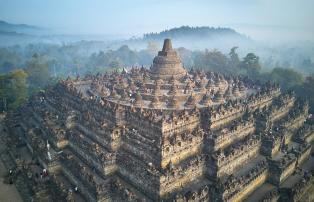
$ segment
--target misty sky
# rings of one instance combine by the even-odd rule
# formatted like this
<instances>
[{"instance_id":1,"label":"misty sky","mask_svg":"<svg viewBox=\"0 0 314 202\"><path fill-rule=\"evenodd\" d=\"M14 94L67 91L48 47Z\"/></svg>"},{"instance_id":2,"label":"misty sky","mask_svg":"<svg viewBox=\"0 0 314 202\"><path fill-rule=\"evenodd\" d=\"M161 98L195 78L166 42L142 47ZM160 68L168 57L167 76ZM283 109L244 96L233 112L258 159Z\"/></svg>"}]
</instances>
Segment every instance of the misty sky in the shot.
<instances>
[{"instance_id":1,"label":"misty sky","mask_svg":"<svg viewBox=\"0 0 314 202\"><path fill-rule=\"evenodd\" d=\"M22 23L40 26L53 29L61 33L92 34L103 34L125 36L139 36L144 33L149 32L158 32L162 30L184 25L195 26L215 26L230 27L234 28L238 31L257 39L279 38L296 39L313 39L314 33L314 0L158 0L44 0L0 0L0 20L4 20L12 23Z\"/></svg>"}]
</instances>

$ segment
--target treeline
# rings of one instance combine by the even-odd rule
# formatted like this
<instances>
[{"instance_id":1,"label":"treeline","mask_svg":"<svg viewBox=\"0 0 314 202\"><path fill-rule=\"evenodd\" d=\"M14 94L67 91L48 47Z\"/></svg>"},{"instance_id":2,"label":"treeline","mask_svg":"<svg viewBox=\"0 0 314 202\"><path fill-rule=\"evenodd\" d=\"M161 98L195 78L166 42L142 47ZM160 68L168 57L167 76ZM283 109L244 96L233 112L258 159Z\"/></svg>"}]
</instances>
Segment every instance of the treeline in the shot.
<instances>
[{"instance_id":1,"label":"treeline","mask_svg":"<svg viewBox=\"0 0 314 202\"><path fill-rule=\"evenodd\" d=\"M0 99L0 109L1 111L15 108L25 101L29 95L43 88L47 85L52 84L59 78L64 78L68 76L72 76L81 75L89 73L94 74L98 72L103 72L124 67L137 66L145 65L148 69L152 62L153 58L157 53L160 48L156 43L149 43L146 49L138 51L132 50L126 45L122 46L116 50L99 51L90 54L73 45L64 46L48 45L34 45L26 47L22 52L21 47L16 47L9 49L4 48L0 49ZM259 57L253 53L248 53L242 57L237 54L238 47L234 47L230 49L229 53L225 54L217 50L193 51L183 48L176 49L182 60L183 65L187 68L192 68L208 70L219 72L224 74L241 75L247 76L257 81L262 82L271 81L279 83L283 90L294 89L298 95L310 99L312 113L314 108L314 91L313 74L306 76L293 69L278 66L272 69L267 69L261 62Z\"/></svg>"},{"instance_id":2,"label":"treeline","mask_svg":"<svg viewBox=\"0 0 314 202\"><path fill-rule=\"evenodd\" d=\"M30 59L34 54L40 57L42 62L48 65L48 69L50 74L55 77L67 77L68 75L73 76L80 74L93 73L113 68L136 65L149 65L152 61L152 59L159 49L155 43L149 43L146 49L138 51L131 50L128 46L122 46L116 50L104 49L106 50L96 51L83 42L79 44L60 45L44 44L33 44L25 46L19 46L0 48L0 74L5 74L17 69L24 69Z\"/></svg>"},{"instance_id":3,"label":"treeline","mask_svg":"<svg viewBox=\"0 0 314 202\"><path fill-rule=\"evenodd\" d=\"M194 57L195 66L202 69L210 70L220 72L224 74L239 75L246 76L253 80L257 82L264 83L269 81L273 82L278 83L283 91L292 90L296 92L297 96L304 98L309 100L310 106L310 112L314 114L314 73L308 76L305 76L301 73L295 70L290 68L276 67L268 71L260 64L259 57L252 53L248 53L244 58L240 59L236 51L237 47L233 47L228 55L224 55L224 54L216 50L210 51L206 50L204 53L200 53L195 59Z\"/></svg>"},{"instance_id":4,"label":"treeline","mask_svg":"<svg viewBox=\"0 0 314 202\"><path fill-rule=\"evenodd\" d=\"M53 78L49 72L48 68L48 64L43 61L41 57L35 54L30 58L30 60L25 63L25 68L21 69L15 69L5 74L0 74L0 110L5 111L16 108L25 102L31 94L35 93L46 87L47 85L52 84L56 81L56 78Z\"/></svg>"},{"instance_id":5,"label":"treeline","mask_svg":"<svg viewBox=\"0 0 314 202\"><path fill-rule=\"evenodd\" d=\"M199 27L181 26L181 27L169 29L170 30L165 30L160 32L144 34L143 39L146 40L158 40L166 38L178 39L181 38L201 38L199 39L207 38L215 36L227 35L241 37L245 38L244 36L238 33L234 30L230 28L223 28L217 27L219 28L205 26Z\"/></svg>"},{"instance_id":6,"label":"treeline","mask_svg":"<svg viewBox=\"0 0 314 202\"><path fill-rule=\"evenodd\" d=\"M22 70L16 70L4 75L0 75L0 107L1 111L5 111L9 109L14 109L26 101L28 96L27 87L27 74Z\"/></svg>"},{"instance_id":7,"label":"treeline","mask_svg":"<svg viewBox=\"0 0 314 202\"><path fill-rule=\"evenodd\" d=\"M47 85L54 84L58 79L70 76L74 77L78 75L90 74L94 74L120 68L127 66L139 65L141 64L146 65L150 64L158 48L153 45L149 45L147 49L140 51L132 51L127 46L123 46L116 50L100 51L89 55L80 48L73 45L60 46L54 45L31 45L23 47L0 48L0 112L3 111L14 109L26 101L30 95L46 87Z\"/></svg>"}]
</instances>

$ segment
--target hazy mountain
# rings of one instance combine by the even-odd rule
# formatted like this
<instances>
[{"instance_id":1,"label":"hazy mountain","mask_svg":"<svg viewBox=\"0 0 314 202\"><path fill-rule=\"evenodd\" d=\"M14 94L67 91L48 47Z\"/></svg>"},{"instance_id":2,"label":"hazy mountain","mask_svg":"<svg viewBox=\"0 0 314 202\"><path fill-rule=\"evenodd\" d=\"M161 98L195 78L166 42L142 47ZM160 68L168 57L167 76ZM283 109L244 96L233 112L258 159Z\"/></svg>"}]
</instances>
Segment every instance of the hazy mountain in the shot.
<instances>
[{"instance_id":1,"label":"hazy mountain","mask_svg":"<svg viewBox=\"0 0 314 202\"><path fill-rule=\"evenodd\" d=\"M0 20L0 30L3 34L3 32L11 33L13 34L14 32L22 34L40 34L45 31L47 30L45 29L40 27L24 24L14 24L3 21Z\"/></svg>"},{"instance_id":2,"label":"hazy mountain","mask_svg":"<svg viewBox=\"0 0 314 202\"><path fill-rule=\"evenodd\" d=\"M205 27L207 26L199 27L182 26L180 27L162 31L157 33L148 33L143 35L143 37L129 40L127 44L131 46L142 45L147 44L147 42L155 42L161 46L162 42L165 38L171 38L176 47L180 46L191 49L199 49L210 48L222 49L226 48L229 49L233 46L245 46L250 44L254 41L249 38L249 37L239 33L233 29L229 28L213 27ZM139 48L144 48L140 46Z\"/></svg>"},{"instance_id":3,"label":"hazy mountain","mask_svg":"<svg viewBox=\"0 0 314 202\"><path fill-rule=\"evenodd\" d=\"M182 26L178 28L174 28L157 33L152 33L144 34L143 39L146 40L157 40L167 38L177 39L196 38L205 39L209 38L224 37L228 36L237 37L244 39L248 39L249 38L241 34L230 28L225 28L205 27L207 26L200 27L196 27Z\"/></svg>"},{"instance_id":4,"label":"hazy mountain","mask_svg":"<svg viewBox=\"0 0 314 202\"><path fill-rule=\"evenodd\" d=\"M3 21L0 20L0 46L8 46L18 44L26 44L31 43L38 42L41 36L49 32L49 30L40 27L24 24L14 24Z\"/></svg>"}]
</instances>

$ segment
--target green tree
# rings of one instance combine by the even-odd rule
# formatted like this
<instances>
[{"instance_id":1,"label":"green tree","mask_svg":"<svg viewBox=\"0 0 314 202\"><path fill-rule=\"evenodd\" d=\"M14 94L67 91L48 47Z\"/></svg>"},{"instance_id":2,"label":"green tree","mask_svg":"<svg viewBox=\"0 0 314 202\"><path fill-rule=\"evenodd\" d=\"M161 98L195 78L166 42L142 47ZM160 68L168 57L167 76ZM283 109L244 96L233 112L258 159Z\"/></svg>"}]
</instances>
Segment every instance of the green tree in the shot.
<instances>
[{"instance_id":1,"label":"green tree","mask_svg":"<svg viewBox=\"0 0 314 202\"><path fill-rule=\"evenodd\" d=\"M298 96L300 96L309 100L310 112L310 113L314 114L314 74L305 79L304 83L301 85L296 86L293 88Z\"/></svg>"},{"instance_id":2,"label":"green tree","mask_svg":"<svg viewBox=\"0 0 314 202\"><path fill-rule=\"evenodd\" d=\"M304 78L302 74L292 69L288 68L282 68L276 67L278 68L274 68L270 74L270 79L280 84L281 88L285 90L290 89L293 87L299 86L303 84L304 80Z\"/></svg>"},{"instance_id":3,"label":"green tree","mask_svg":"<svg viewBox=\"0 0 314 202\"><path fill-rule=\"evenodd\" d=\"M257 74L258 74L261 69L261 66L259 62L259 57L257 56L253 53L248 53L243 59L239 65L239 67L243 69L247 72L248 76L255 78Z\"/></svg>"},{"instance_id":4,"label":"green tree","mask_svg":"<svg viewBox=\"0 0 314 202\"><path fill-rule=\"evenodd\" d=\"M0 48L0 73L8 73L17 68L20 64L22 60L22 58L21 54L19 54L12 50L12 48Z\"/></svg>"},{"instance_id":5,"label":"green tree","mask_svg":"<svg viewBox=\"0 0 314 202\"><path fill-rule=\"evenodd\" d=\"M120 68L123 67L123 64L119 58L117 58L113 60L109 63L109 67L112 69Z\"/></svg>"},{"instance_id":6,"label":"green tree","mask_svg":"<svg viewBox=\"0 0 314 202\"><path fill-rule=\"evenodd\" d=\"M200 53L196 55L194 59L194 63L197 68L201 68L207 70L218 71L216 72L230 73L230 68L228 68L228 59L224 54L219 51L215 49L211 51L209 51L206 49L204 53Z\"/></svg>"},{"instance_id":7,"label":"green tree","mask_svg":"<svg viewBox=\"0 0 314 202\"><path fill-rule=\"evenodd\" d=\"M239 47L232 47L229 53L230 61L230 66L234 68L238 67L238 66L240 62L240 60L238 54L236 53L236 49Z\"/></svg>"},{"instance_id":8,"label":"green tree","mask_svg":"<svg viewBox=\"0 0 314 202\"><path fill-rule=\"evenodd\" d=\"M36 54L34 54L32 58L26 63L26 67L25 70L28 75L28 79L30 87L31 92L40 90L42 88L48 84L50 80L50 75L48 65L48 63L44 61L41 57Z\"/></svg>"},{"instance_id":9,"label":"green tree","mask_svg":"<svg viewBox=\"0 0 314 202\"><path fill-rule=\"evenodd\" d=\"M115 56L114 60L116 60L116 58L120 58L119 59L123 64L131 66L138 62L138 56L136 52L129 49L130 48L126 45L122 45L116 52L115 50L114 56Z\"/></svg>"},{"instance_id":10,"label":"green tree","mask_svg":"<svg viewBox=\"0 0 314 202\"><path fill-rule=\"evenodd\" d=\"M26 101L28 96L27 91L27 75L24 70L18 69L20 70L15 70L12 72L4 75L0 75L0 85L1 83L0 89L1 107L1 111L5 111L9 109L14 109L16 108Z\"/></svg>"}]
</instances>

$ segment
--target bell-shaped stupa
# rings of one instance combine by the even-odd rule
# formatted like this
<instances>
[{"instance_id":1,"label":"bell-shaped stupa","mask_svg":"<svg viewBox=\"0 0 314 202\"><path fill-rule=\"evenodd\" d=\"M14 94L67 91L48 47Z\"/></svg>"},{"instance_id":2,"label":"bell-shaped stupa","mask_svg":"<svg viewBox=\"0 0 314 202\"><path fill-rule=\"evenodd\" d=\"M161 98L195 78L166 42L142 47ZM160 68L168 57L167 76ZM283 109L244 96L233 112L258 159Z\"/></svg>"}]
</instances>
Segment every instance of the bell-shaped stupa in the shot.
<instances>
[{"instance_id":1,"label":"bell-shaped stupa","mask_svg":"<svg viewBox=\"0 0 314 202\"><path fill-rule=\"evenodd\" d=\"M154 79L170 80L173 76L174 79L179 79L185 76L187 72L186 71L182 66L180 59L177 54L175 50L172 47L171 40L169 39L165 39L162 51L159 51L157 56L155 57L153 61L153 65L150 70L150 76Z\"/></svg>"}]
</instances>

